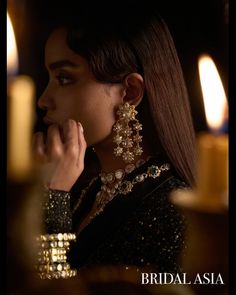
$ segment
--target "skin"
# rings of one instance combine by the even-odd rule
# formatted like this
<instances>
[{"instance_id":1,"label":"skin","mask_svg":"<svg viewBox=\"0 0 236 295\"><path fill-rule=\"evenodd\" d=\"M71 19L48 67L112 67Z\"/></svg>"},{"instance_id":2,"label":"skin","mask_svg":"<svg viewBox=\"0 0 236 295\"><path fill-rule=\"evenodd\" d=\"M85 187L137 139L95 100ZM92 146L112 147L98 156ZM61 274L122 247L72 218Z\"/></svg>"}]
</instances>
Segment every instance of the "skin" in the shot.
<instances>
[{"instance_id":1,"label":"skin","mask_svg":"<svg viewBox=\"0 0 236 295\"><path fill-rule=\"evenodd\" d=\"M33 148L36 161L50 167L46 184L49 188L69 191L84 169L84 157L87 146L93 146L97 154L104 172L108 172L116 169L125 167L121 160L113 155L114 144L113 139L114 134L112 128L116 121L117 117L116 113L118 106L126 101L136 106L140 103L144 92L144 86L143 79L139 74L135 73L129 74L122 83L111 84L98 82L90 71L87 61L81 56L72 51L66 44L66 29L60 28L55 31L50 35L45 48L45 64L49 74L49 82L44 92L38 102L39 107L46 111L46 115L44 119L45 123L50 125L46 137L42 132L35 133L33 141ZM144 144L144 154L148 155L148 150Z\"/></svg>"}]
</instances>

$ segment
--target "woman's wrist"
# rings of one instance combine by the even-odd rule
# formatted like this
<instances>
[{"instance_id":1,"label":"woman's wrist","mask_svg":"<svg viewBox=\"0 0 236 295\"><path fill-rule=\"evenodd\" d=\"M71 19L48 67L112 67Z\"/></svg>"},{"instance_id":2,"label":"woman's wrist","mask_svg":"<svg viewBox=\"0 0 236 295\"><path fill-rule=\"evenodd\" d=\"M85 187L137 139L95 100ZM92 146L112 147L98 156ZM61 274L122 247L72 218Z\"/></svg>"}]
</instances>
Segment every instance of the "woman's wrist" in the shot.
<instances>
[{"instance_id":1,"label":"woman's wrist","mask_svg":"<svg viewBox=\"0 0 236 295\"><path fill-rule=\"evenodd\" d=\"M69 184L62 180L63 181L58 181L50 180L52 181L48 181L45 185L46 188L51 190L60 191L69 192L71 189L73 185L71 183Z\"/></svg>"},{"instance_id":2,"label":"woman's wrist","mask_svg":"<svg viewBox=\"0 0 236 295\"><path fill-rule=\"evenodd\" d=\"M70 193L63 190L47 188L44 193L45 198L43 206L43 210L44 220L46 228L47 233L70 232L72 228L72 214L70 206Z\"/></svg>"}]
</instances>

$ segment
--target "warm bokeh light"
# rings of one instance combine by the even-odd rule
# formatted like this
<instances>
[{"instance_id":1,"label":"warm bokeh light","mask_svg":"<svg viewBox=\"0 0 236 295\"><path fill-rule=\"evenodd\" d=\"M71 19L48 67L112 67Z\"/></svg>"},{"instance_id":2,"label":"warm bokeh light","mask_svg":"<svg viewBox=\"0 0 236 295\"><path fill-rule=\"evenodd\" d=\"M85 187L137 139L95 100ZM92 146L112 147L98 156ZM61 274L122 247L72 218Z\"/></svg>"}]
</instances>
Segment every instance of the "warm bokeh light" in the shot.
<instances>
[{"instance_id":1,"label":"warm bokeh light","mask_svg":"<svg viewBox=\"0 0 236 295\"><path fill-rule=\"evenodd\" d=\"M31 155L32 128L34 121L34 99L33 101L34 93L34 85L32 80L30 77L21 75L16 78L12 84L9 91L11 100L10 103L10 109L11 111L9 117L10 122L9 123L10 131L8 135L9 142L8 151L9 160L8 167L9 170L14 177L20 179L30 170L32 160Z\"/></svg>"},{"instance_id":2,"label":"warm bokeh light","mask_svg":"<svg viewBox=\"0 0 236 295\"><path fill-rule=\"evenodd\" d=\"M8 12L7 14L7 73L9 74L7 75L16 73L18 66L18 58L17 51L16 42L15 38L12 24Z\"/></svg>"},{"instance_id":3,"label":"warm bokeh light","mask_svg":"<svg viewBox=\"0 0 236 295\"><path fill-rule=\"evenodd\" d=\"M17 77L18 65L18 58L17 47L14 33L10 18L7 12L7 74L10 78L8 82L7 100L8 106L8 132L7 136L8 144L7 164L8 172L8 178L15 181L22 181L26 179L31 172L32 164L31 150L32 132L35 118L34 109L34 94L35 88L32 79L28 76L21 75Z\"/></svg>"},{"instance_id":4,"label":"warm bokeh light","mask_svg":"<svg viewBox=\"0 0 236 295\"><path fill-rule=\"evenodd\" d=\"M205 112L208 125L211 129L216 131L221 128L225 120L228 116L228 105L226 95L218 72L215 64L212 59L209 55L204 54L200 56L198 63L199 72L202 91L203 95Z\"/></svg>"}]
</instances>

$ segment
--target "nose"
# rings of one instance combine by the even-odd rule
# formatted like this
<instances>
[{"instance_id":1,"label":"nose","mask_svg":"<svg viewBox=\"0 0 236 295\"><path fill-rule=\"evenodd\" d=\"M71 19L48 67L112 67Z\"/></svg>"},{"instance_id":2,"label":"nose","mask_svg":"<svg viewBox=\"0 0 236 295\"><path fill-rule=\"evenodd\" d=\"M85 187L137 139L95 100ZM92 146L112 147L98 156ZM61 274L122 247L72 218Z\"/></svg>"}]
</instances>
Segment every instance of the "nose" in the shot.
<instances>
[{"instance_id":1,"label":"nose","mask_svg":"<svg viewBox=\"0 0 236 295\"><path fill-rule=\"evenodd\" d=\"M49 109L51 110L55 108L55 103L53 98L49 91L48 86L44 91L40 97L38 101L38 107L43 110L47 110Z\"/></svg>"}]
</instances>

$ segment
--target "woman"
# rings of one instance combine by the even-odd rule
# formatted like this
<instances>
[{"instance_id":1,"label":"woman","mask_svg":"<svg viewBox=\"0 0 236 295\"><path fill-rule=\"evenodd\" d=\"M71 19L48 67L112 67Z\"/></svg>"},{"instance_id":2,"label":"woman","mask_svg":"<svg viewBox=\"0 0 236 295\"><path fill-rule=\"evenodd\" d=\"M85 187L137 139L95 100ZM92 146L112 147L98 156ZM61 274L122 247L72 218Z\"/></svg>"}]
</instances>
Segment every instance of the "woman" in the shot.
<instances>
[{"instance_id":1,"label":"woman","mask_svg":"<svg viewBox=\"0 0 236 295\"><path fill-rule=\"evenodd\" d=\"M188 99L181 68L171 36L164 21L151 8L145 12L141 9L127 10L121 16L109 18L96 13L92 16L81 15L52 31L47 41L45 49L45 62L49 75L49 83L38 103L39 107L46 110L45 123L49 125L47 136L40 132L34 135L34 149L37 160L50 168L46 182L44 213L47 235L41 236L41 247L46 251L42 256L39 268L42 277L69 277L75 274L67 263L77 269L93 265L114 265L143 267L150 266L160 272L177 272L179 268L179 256L184 245L184 219L171 202L170 197L172 192L178 189L189 188L194 185L195 145L192 121ZM85 161L85 154L92 148L100 165L96 171L97 161ZM71 191L77 181L83 190L72 198ZM76 241L68 252L68 239L74 240L75 236L65 234L74 232L76 236ZM90 183L85 185L83 180L90 178ZM58 257L53 258L54 251ZM55 235L61 233L66 235Z\"/></svg>"}]
</instances>

